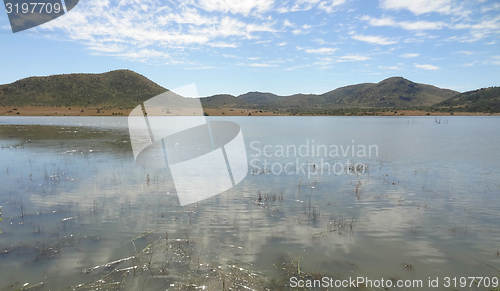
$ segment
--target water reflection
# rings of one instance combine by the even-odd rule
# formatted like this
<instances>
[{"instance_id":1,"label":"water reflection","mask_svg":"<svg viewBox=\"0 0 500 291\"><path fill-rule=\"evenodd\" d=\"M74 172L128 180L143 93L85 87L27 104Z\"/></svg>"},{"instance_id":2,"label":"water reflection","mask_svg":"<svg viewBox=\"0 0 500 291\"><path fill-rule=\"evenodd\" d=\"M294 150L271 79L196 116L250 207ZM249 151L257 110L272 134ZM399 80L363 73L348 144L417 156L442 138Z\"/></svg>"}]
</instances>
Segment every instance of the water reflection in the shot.
<instances>
[{"instance_id":1,"label":"water reflection","mask_svg":"<svg viewBox=\"0 0 500 291\"><path fill-rule=\"evenodd\" d=\"M453 118L445 125L436 126L432 119L420 118L416 125L402 118L239 118L230 119L241 125L247 149L252 141L259 141L261 145L292 144L299 146L309 139L319 144L350 145L354 138L358 144L378 144L381 155L357 160L368 165L366 173L357 175L334 175L320 172L314 167L320 163L317 157L299 157L306 168L316 172L312 177L301 171L276 175L267 171L253 171L237 186L219 195L186 207L180 206L169 169L143 169L135 164L125 119L88 118L56 119L17 118L14 125L11 119L0 119L0 171L2 216L0 240L0 269L1 288L18 289L27 282L29 287L42 282L41 290L65 289L70 285L92 290L105 287L130 290L183 289L189 284L220 290L222 284L231 284L237 290L272 286L282 274L278 271L288 267L305 273L327 275L341 278L358 274L372 278L425 279L431 276L498 276L499 258L496 253L500 248L499 210L500 176L497 166L500 156L490 145L498 143L499 120L488 118ZM269 162L286 164L296 157L269 157ZM248 149L248 159L256 158L256 152Z\"/></svg>"}]
</instances>

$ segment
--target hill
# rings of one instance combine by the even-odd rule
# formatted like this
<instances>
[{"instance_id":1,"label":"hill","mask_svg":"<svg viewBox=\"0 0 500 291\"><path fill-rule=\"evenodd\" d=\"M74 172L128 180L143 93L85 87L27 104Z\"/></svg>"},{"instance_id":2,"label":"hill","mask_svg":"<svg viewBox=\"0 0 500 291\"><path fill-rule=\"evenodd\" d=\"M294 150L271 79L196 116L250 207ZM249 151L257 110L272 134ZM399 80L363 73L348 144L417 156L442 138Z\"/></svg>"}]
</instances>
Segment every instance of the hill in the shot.
<instances>
[{"instance_id":1,"label":"hill","mask_svg":"<svg viewBox=\"0 0 500 291\"><path fill-rule=\"evenodd\" d=\"M466 92L459 94L436 105L436 106L441 107L448 107L454 111L477 112L500 112L500 87L490 87Z\"/></svg>"},{"instance_id":2,"label":"hill","mask_svg":"<svg viewBox=\"0 0 500 291\"><path fill-rule=\"evenodd\" d=\"M226 95L222 103L221 95L217 95L205 98L201 98L202 104L209 107L233 107L253 109L278 110L308 110L327 109L350 108L368 108L372 107L381 108L397 107L401 108L419 106L431 106L447 99L459 93L455 91L446 89L441 89L430 85L415 83L401 77L393 77L384 80L378 83L365 83L338 88L334 90L320 95L312 94L299 94L288 96L280 96L270 93L251 92L235 97L231 95Z\"/></svg>"},{"instance_id":3,"label":"hill","mask_svg":"<svg viewBox=\"0 0 500 291\"><path fill-rule=\"evenodd\" d=\"M273 93L251 92L237 96L221 94L200 98L202 105L205 109L227 109L227 114L245 114L252 109L253 113L267 112L277 114L346 114L346 110L350 111L369 112L376 110L409 109L432 111L439 108L448 112L460 110L465 112L500 112L499 103L500 87L495 87L463 93L424 84L416 83L401 77L392 77L377 83L364 83L346 86L321 94L296 94L288 96L280 96ZM81 107L77 113L73 110L71 114L83 113L82 107L97 108L95 114L104 114L98 108L107 107L106 114L126 114L126 111L112 112L108 111L113 108L131 109L146 100L168 90L145 77L130 70L118 70L100 74L68 74L43 77L30 77L8 84L0 85L0 105L6 113L18 114L12 107L30 107L30 110L40 112L35 114L51 115L58 110L60 115L62 110L47 109L42 112L36 108L49 107ZM230 110L234 108L247 110Z\"/></svg>"},{"instance_id":4,"label":"hill","mask_svg":"<svg viewBox=\"0 0 500 291\"><path fill-rule=\"evenodd\" d=\"M217 95L214 95L210 97L205 98L201 98L201 102L203 106L203 107L220 108L224 107L229 108L233 107L234 108L251 108L251 104L248 103L234 96L227 94L221 94Z\"/></svg>"},{"instance_id":5,"label":"hill","mask_svg":"<svg viewBox=\"0 0 500 291\"><path fill-rule=\"evenodd\" d=\"M238 99L240 99L248 103L252 104L256 104L273 103L285 97L279 96L271 93L251 92L247 92L249 93L243 94L238 96Z\"/></svg>"},{"instance_id":6,"label":"hill","mask_svg":"<svg viewBox=\"0 0 500 291\"><path fill-rule=\"evenodd\" d=\"M443 101L459 93L452 90L438 88L430 85L415 83L401 77L393 77L384 80L376 84L361 84L354 88L340 88L343 95L340 99L343 105L354 107L396 107L419 106L430 106ZM335 93L336 90L331 93Z\"/></svg>"},{"instance_id":7,"label":"hill","mask_svg":"<svg viewBox=\"0 0 500 291\"><path fill-rule=\"evenodd\" d=\"M100 74L73 74L55 75L44 77L30 77L19 80L13 83L0 86L0 106L59 106L102 107L114 107L133 108L142 102L167 90L143 76L132 71L128 70L118 70Z\"/></svg>"}]
</instances>

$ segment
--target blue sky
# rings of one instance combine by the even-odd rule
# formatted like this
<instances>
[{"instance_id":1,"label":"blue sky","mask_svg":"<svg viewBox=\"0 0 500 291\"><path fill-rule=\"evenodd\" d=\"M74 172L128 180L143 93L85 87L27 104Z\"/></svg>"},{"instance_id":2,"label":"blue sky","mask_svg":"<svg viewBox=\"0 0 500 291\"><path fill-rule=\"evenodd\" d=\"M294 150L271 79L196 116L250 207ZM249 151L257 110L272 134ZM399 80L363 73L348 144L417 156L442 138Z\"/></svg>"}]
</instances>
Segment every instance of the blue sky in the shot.
<instances>
[{"instance_id":1,"label":"blue sky","mask_svg":"<svg viewBox=\"0 0 500 291\"><path fill-rule=\"evenodd\" d=\"M13 34L10 29L6 11L0 12L1 64L0 83L9 83L25 77L67 73L97 73L118 69L131 69L170 89L195 82L201 96L223 93L237 95L252 91L271 92L282 95L298 93L322 93L346 85L367 82L378 82L390 76L402 76L413 81L461 91L500 85L500 3L493 1L417 0L408 1L386 0L371 1L351 0L292 0L279 2L270 0L170 0L166 1L146 0L80 0L79 4L67 14L36 28Z\"/></svg>"}]
</instances>

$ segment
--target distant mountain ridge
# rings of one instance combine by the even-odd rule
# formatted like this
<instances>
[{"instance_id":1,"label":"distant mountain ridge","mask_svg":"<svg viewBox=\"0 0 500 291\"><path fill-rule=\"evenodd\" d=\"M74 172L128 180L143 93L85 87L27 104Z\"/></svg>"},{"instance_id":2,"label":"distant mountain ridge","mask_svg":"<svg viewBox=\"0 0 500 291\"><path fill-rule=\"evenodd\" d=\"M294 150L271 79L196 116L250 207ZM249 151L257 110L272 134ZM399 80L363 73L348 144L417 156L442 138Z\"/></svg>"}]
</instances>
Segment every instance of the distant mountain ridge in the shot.
<instances>
[{"instance_id":1,"label":"distant mountain ridge","mask_svg":"<svg viewBox=\"0 0 500 291\"><path fill-rule=\"evenodd\" d=\"M338 110L353 108L414 108L435 107L460 108L464 110L482 110L500 112L500 87L495 87L462 93L425 84L416 83L401 77L392 77L377 83L364 83L346 86L321 94L298 94L287 96L280 96L272 93L258 92L249 92L236 97L228 94L221 94L200 98L203 108L233 108L271 111L280 113L315 112L319 110ZM139 74L129 70L117 70L99 74L73 74L55 75L44 77L30 77L16 81L10 84L0 85L0 107L13 106L44 106L48 107L53 106L107 107L131 109L152 97L168 90Z\"/></svg>"},{"instance_id":2,"label":"distant mountain ridge","mask_svg":"<svg viewBox=\"0 0 500 291\"><path fill-rule=\"evenodd\" d=\"M217 95L201 98L202 105L212 107L262 108L267 110L274 109L288 109L292 108L307 109L354 107L397 107L420 106L431 106L454 96L460 92L447 89L443 89L430 85L415 83L401 77L393 77L384 80L378 83L365 83L338 88L320 95L312 94L299 94L288 96L279 96L271 93L251 92L236 97L231 95Z\"/></svg>"}]
</instances>

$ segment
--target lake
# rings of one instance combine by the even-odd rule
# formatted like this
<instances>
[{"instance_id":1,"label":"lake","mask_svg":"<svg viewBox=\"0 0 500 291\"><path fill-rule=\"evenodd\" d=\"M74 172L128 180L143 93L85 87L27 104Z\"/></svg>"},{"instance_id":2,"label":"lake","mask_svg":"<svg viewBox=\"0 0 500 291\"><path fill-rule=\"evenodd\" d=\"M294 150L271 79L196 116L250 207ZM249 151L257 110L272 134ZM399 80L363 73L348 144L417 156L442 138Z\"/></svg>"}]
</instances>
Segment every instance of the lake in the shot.
<instances>
[{"instance_id":1,"label":"lake","mask_svg":"<svg viewBox=\"0 0 500 291\"><path fill-rule=\"evenodd\" d=\"M183 206L179 202L171 170L143 168L135 163L126 117L0 117L0 202L2 219L0 226L0 290L284 290L293 289L291 277L307 281L326 277L341 280L360 277L372 280L387 280L391 283L422 280L423 288L398 288L393 286L388 290L492 290L497 288L500 265L500 117L316 117L206 117L210 121L231 121L240 125L249 166L247 177L230 189L207 199ZM466 287L460 287L460 277L488 277L489 282L467 282ZM445 277L456 280L457 288L446 288ZM438 279L438 286L432 289L428 286L429 279ZM363 291L381 289L364 283ZM344 290L358 289L345 285Z\"/></svg>"}]
</instances>

